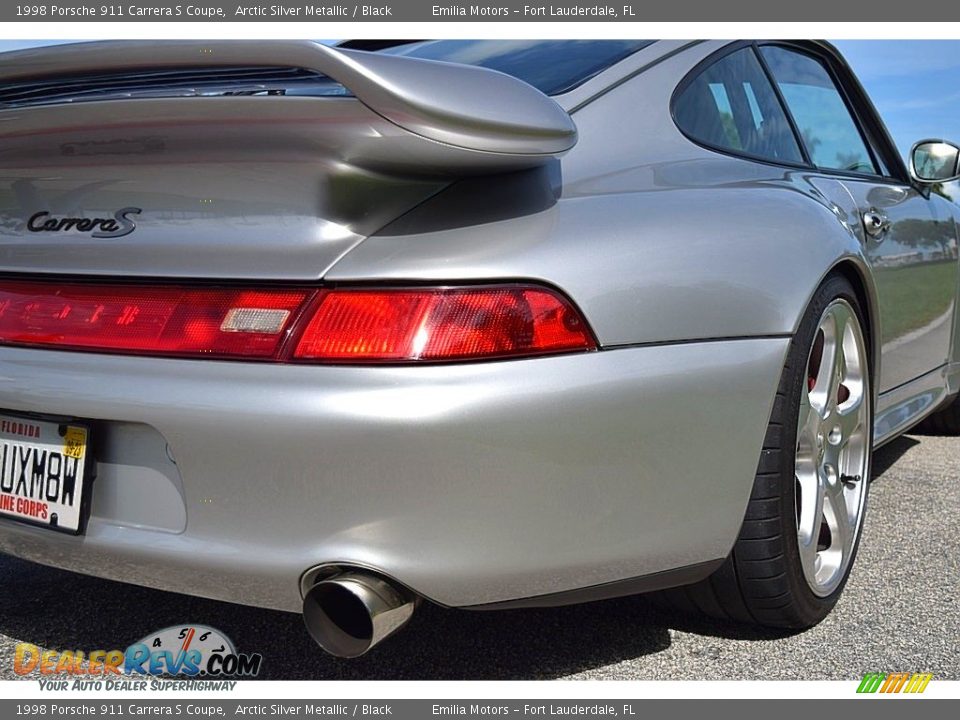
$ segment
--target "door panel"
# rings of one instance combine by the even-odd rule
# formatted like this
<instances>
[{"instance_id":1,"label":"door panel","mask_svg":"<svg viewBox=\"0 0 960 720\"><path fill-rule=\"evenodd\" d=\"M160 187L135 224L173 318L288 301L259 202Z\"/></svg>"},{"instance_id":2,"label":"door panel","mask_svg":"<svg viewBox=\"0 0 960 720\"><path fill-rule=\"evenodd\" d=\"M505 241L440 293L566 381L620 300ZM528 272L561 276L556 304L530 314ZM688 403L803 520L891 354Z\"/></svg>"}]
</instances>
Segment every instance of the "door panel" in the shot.
<instances>
[{"instance_id":1,"label":"door panel","mask_svg":"<svg viewBox=\"0 0 960 720\"><path fill-rule=\"evenodd\" d=\"M938 197L925 198L912 187L876 180L858 180L846 178L842 181L853 197L861 213L875 212L889 220L889 228L874 238L859 225L865 253L873 268L879 303L882 350L880 391L884 392L916 378L947 362L951 348L954 306L958 281L957 243L956 230L951 214Z\"/></svg>"}]
</instances>

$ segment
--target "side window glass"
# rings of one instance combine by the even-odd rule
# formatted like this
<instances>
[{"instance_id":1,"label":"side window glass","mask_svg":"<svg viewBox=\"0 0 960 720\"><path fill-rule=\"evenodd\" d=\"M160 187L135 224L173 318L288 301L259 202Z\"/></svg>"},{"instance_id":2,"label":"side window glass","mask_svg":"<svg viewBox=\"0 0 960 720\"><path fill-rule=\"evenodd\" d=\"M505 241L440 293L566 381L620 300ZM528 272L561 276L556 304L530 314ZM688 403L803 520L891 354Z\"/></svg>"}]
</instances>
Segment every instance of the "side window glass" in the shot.
<instances>
[{"instance_id":1,"label":"side window glass","mask_svg":"<svg viewBox=\"0 0 960 720\"><path fill-rule=\"evenodd\" d=\"M674 100L674 116L680 129L692 139L717 148L771 160L801 163L803 159L795 137L773 89L752 49L745 48L725 56L711 65L692 80Z\"/></svg>"},{"instance_id":2,"label":"side window glass","mask_svg":"<svg viewBox=\"0 0 960 720\"><path fill-rule=\"evenodd\" d=\"M802 140L814 165L820 168L873 174L878 172L856 123L828 71L819 60L804 54L776 46L763 46L761 51L801 134Z\"/></svg>"}]
</instances>

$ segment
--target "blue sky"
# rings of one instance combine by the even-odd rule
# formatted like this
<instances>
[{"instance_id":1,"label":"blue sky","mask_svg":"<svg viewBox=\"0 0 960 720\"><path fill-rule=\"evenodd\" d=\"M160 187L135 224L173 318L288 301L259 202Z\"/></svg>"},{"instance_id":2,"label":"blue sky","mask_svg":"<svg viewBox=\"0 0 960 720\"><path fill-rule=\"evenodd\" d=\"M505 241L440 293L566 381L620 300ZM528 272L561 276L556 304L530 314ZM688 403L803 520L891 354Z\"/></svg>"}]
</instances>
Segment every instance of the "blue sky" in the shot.
<instances>
[{"instance_id":1,"label":"blue sky","mask_svg":"<svg viewBox=\"0 0 960 720\"><path fill-rule=\"evenodd\" d=\"M945 138L960 142L960 82L960 41L835 41L865 86L904 155L916 140L931 137ZM52 44L59 41L24 41L0 40L0 51Z\"/></svg>"},{"instance_id":2,"label":"blue sky","mask_svg":"<svg viewBox=\"0 0 960 720\"><path fill-rule=\"evenodd\" d=\"M960 47L960 41L835 41L837 45L861 80L902 152L906 153L917 140L934 137L960 142Z\"/></svg>"}]
</instances>

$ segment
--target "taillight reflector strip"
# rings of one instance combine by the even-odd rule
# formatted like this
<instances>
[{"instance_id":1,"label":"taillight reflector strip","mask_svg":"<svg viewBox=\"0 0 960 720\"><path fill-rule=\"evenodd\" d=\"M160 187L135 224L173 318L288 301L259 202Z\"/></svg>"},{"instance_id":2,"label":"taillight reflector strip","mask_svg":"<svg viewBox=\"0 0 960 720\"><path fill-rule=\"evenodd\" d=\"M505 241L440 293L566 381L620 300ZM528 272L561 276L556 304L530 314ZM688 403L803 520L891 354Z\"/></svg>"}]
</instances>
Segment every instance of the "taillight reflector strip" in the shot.
<instances>
[{"instance_id":1,"label":"taillight reflector strip","mask_svg":"<svg viewBox=\"0 0 960 720\"><path fill-rule=\"evenodd\" d=\"M280 349L291 320L315 294L316 290L241 290L228 288L150 287L21 281L0 281L0 343L33 346L51 346L66 349L84 349L152 355L263 359L275 358Z\"/></svg>"}]
</instances>

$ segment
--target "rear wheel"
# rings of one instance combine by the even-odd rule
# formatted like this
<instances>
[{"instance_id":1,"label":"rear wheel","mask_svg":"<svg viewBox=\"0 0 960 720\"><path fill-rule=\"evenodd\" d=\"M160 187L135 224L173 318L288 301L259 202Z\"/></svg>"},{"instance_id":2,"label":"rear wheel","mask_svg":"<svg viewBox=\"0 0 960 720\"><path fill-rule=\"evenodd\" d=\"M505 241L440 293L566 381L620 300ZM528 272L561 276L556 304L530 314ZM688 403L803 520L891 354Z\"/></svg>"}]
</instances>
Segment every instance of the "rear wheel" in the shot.
<instances>
[{"instance_id":1,"label":"rear wheel","mask_svg":"<svg viewBox=\"0 0 960 720\"><path fill-rule=\"evenodd\" d=\"M872 433L872 402L869 362L863 328L863 316L851 284L842 277L831 277L818 289L792 342L777 393L744 522L731 554L712 576L694 585L667 591L663 599L722 618L774 627L802 629L820 622L835 605L846 582L856 554L866 506Z\"/></svg>"}]
</instances>

